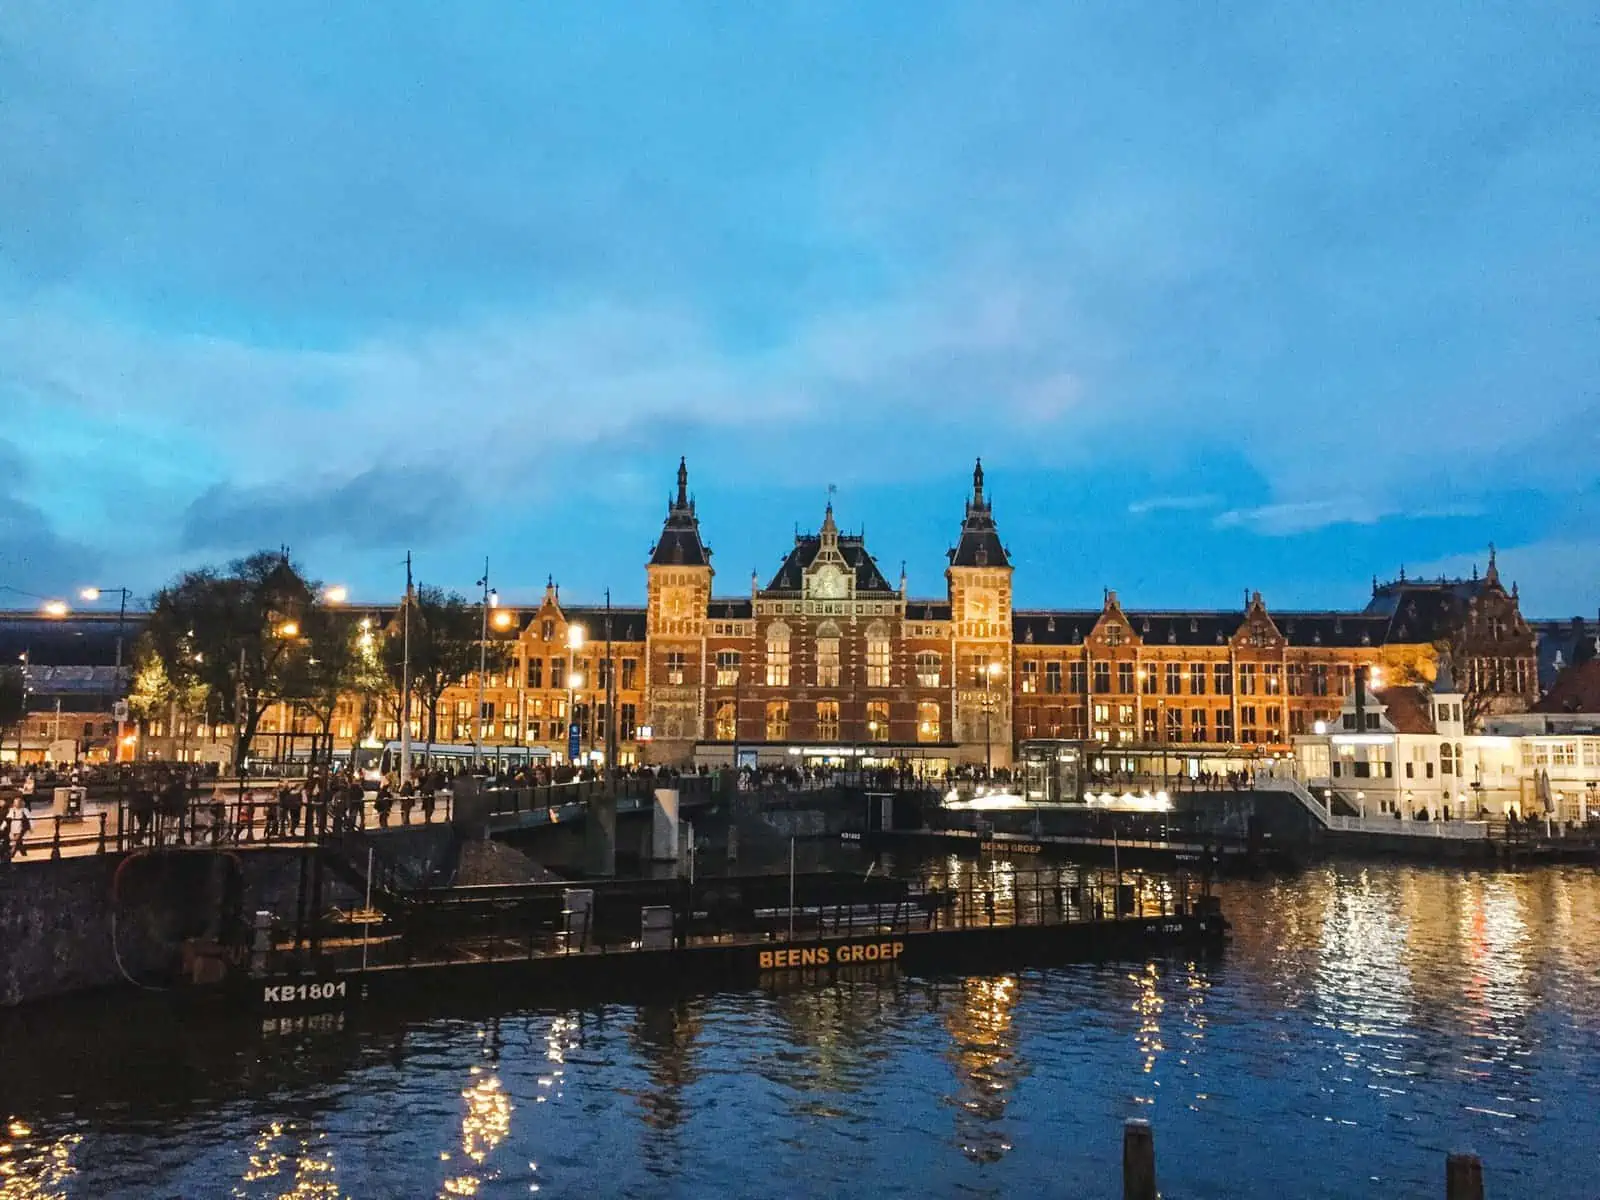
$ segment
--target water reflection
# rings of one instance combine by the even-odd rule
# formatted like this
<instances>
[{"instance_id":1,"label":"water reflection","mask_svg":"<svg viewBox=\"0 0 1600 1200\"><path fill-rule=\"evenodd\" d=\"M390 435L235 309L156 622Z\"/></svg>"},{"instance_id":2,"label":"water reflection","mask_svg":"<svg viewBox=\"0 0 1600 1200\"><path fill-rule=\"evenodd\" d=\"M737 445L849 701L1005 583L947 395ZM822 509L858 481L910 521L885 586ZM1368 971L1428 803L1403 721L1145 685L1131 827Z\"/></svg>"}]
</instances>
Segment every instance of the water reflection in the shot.
<instances>
[{"instance_id":1,"label":"water reflection","mask_svg":"<svg viewBox=\"0 0 1600 1200\"><path fill-rule=\"evenodd\" d=\"M1007 1101L1028 1071L1016 1052L1013 1018L1021 993L1017 976L969 979L962 982L958 1002L947 1005L945 1021L954 1043L946 1055L954 1067L958 1088L951 1100L956 1109L956 1139L965 1157L976 1162L996 1162L1013 1148L1004 1128Z\"/></svg>"},{"instance_id":2,"label":"water reflection","mask_svg":"<svg viewBox=\"0 0 1600 1200\"><path fill-rule=\"evenodd\" d=\"M69 1195L65 1184L77 1173L72 1162L73 1152L82 1140L80 1133L66 1134L52 1138L42 1137L28 1121L13 1116L6 1119L0 1144L0 1200L58 1200Z\"/></svg>"},{"instance_id":3,"label":"water reflection","mask_svg":"<svg viewBox=\"0 0 1600 1200\"><path fill-rule=\"evenodd\" d=\"M338 1200L341 1194L335 1175L335 1167L326 1131L311 1131L291 1122L272 1121L255 1136L242 1183L264 1187L235 1188L233 1194L239 1197L271 1196L283 1200Z\"/></svg>"}]
</instances>

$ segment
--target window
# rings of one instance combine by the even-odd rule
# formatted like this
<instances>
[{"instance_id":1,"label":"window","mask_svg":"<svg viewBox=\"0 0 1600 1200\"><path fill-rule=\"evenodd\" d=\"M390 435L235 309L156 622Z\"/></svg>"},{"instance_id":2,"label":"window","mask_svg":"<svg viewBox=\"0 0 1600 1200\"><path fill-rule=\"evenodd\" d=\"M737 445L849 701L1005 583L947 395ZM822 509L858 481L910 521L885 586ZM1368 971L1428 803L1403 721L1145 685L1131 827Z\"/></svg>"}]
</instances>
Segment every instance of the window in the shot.
<instances>
[{"instance_id":1,"label":"window","mask_svg":"<svg viewBox=\"0 0 1600 1200\"><path fill-rule=\"evenodd\" d=\"M788 686L790 678L790 629L780 620L769 627L766 636L766 682L768 686ZM783 706L782 726L787 730L787 707ZM768 705L768 724L770 729L772 721L772 706ZM773 739L769 731L769 741ZM786 733L777 736L785 737Z\"/></svg>"},{"instance_id":2,"label":"window","mask_svg":"<svg viewBox=\"0 0 1600 1200\"><path fill-rule=\"evenodd\" d=\"M1182 691L1183 664L1173 662L1165 665L1165 689L1167 695L1180 695Z\"/></svg>"},{"instance_id":3,"label":"window","mask_svg":"<svg viewBox=\"0 0 1600 1200\"><path fill-rule=\"evenodd\" d=\"M917 738L918 742L937 742L941 736L941 725L940 710L937 702L923 701L918 704L917 717L918 721Z\"/></svg>"},{"instance_id":4,"label":"window","mask_svg":"<svg viewBox=\"0 0 1600 1200\"><path fill-rule=\"evenodd\" d=\"M1586 739L1582 745L1582 766L1587 767L1593 767L1600 766L1600 740L1592 739Z\"/></svg>"},{"instance_id":5,"label":"window","mask_svg":"<svg viewBox=\"0 0 1600 1200\"><path fill-rule=\"evenodd\" d=\"M1084 707L1075 704L1067 709L1067 722L1066 735L1070 738L1081 739L1085 737L1087 733L1086 713Z\"/></svg>"},{"instance_id":6,"label":"window","mask_svg":"<svg viewBox=\"0 0 1600 1200\"><path fill-rule=\"evenodd\" d=\"M1158 711L1154 708L1146 708L1143 712L1143 727L1142 736L1148 742L1156 742L1158 735Z\"/></svg>"},{"instance_id":7,"label":"window","mask_svg":"<svg viewBox=\"0 0 1600 1200\"><path fill-rule=\"evenodd\" d=\"M1240 695L1254 695L1256 690L1257 674L1256 665L1252 663L1245 663L1238 666L1237 671L1238 691Z\"/></svg>"},{"instance_id":8,"label":"window","mask_svg":"<svg viewBox=\"0 0 1600 1200\"><path fill-rule=\"evenodd\" d=\"M1216 730L1216 741L1223 743L1228 743L1234 741L1233 726L1233 717L1231 711L1225 709L1217 711L1215 724Z\"/></svg>"},{"instance_id":9,"label":"window","mask_svg":"<svg viewBox=\"0 0 1600 1200\"><path fill-rule=\"evenodd\" d=\"M605 739L608 735L608 710L604 700L595 702L595 720L594 735L596 739Z\"/></svg>"},{"instance_id":10,"label":"window","mask_svg":"<svg viewBox=\"0 0 1600 1200\"><path fill-rule=\"evenodd\" d=\"M550 686L559 689L565 689L570 683L565 665L566 660L561 657L552 657L550 661Z\"/></svg>"},{"instance_id":11,"label":"window","mask_svg":"<svg viewBox=\"0 0 1600 1200\"><path fill-rule=\"evenodd\" d=\"M816 738L820 741L837 741L840 736L840 719L838 702L833 700L824 700L816 703Z\"/></svg>"},{"instance_id":12,"label":"window","mask_svg":"<svg viewBox=\"0 0 1600 1200\"><path fill-rule=\"evenodd\" d=\"M1253 705L1246 705L1240 707L1240 737L1242 742L1250 744L1259 743L1259 731L1257 725L1257 707Z\"/></svg>"},{"instance_id":13,"label":"window","mask_svg":"<svg viewBox=\"0 0 1600 1200\"><path fill-rule=\"evenodd\" d=\"M1183 714L1181 709L1169 707L1166 711L1165 720L1165 740L1172 742L1181 742L1183 738Z\"/></svg>"},{"instance_id":14,"label":"window","mask_svg":"<svg viewBox=\"0 0 1600 1200\"><path fill-rule=\"evenodd\" d=\"M1310 673L1311 695L1316 696L1326 696L1330 695L1328 668L1327 664L1318 663L1311 665L1309 669Z\"/></svg>"},{"instance_id":15,"label":"window","mask_svg":"<svg viewBox=\"0 0 1600 1200\"><path fill-rule=\"evenodd\" d=\"M1287 694L1294 696L1305 695L1305 669L1303 664L1294 663L1288 665L1286 669L1287 679Z\"/></svg>"},{"instance_id":16,"label":"window","mask_svg":"<svg viewBox=\"0 0 1600 1200\"><path fill-rule=\"evenodd\" d=\"M1111 688L1111 674L1109 661L1094 661L1093 666L1094 688L1095 693L1100 694L1110 693Z\"/></svg>"},{"instance_id":17,"label":"window","mask_svg":"<svg viewBox=\"0 0 1600 1200\"><path fill-rule=\"evenodd\" d=\"M1191 740L1197 743L1204 743L1207 739L1207 710L1200 708L1190 709L1191 729L1192 733Z\"/></svg>"},{"instance_id":18,"label":"window","mask_svg":"<svg viewBox=\"0 0 1600 1200\"><path fill-rule=\"evenodd\" d=\"M1123 644L1124 638L1124 629L1119 625L1113 624L1108 627L1105 632L1105 640L1107 645L1115 647Z\"/></svg>"},{"instance_id":19,"label":"window","mask_svg":"<svg viewBox=\"0 0 1600 1200\"><path fill-rule=\"evenodd\" d=\"M834 622L824 622L818 629L816 637L816 684L822 687L838 687L841 679L840 630Z\"/></svg>"},{"instance_id":20,"label":"window","mask_svg":"<svg viewBox=\"0 0 1600 1200\"><path fill-rule=\"evenodd\" d=\"M867 674L867 687L882 688L890 686L891 664L891 646L888 628L881 622L874 621L869 627L866 634Z\"/></svg>"},{"instance_id":21,"label":"window","mask_svg":"<svg viewBox=\"0 0 1600 1200\"><path fill-rule=\"evenodd\" d=\"M1215 695L1227 695L1232 693L1232 670L1228 663L1214 663L1213 668L1213 679Z\"/></svg>"},{"instance_id":22,"label":"window","mask_svg":"<svg viewBox=\"0 0 1600 1200\"><path fill-rule=\"evenodd\" d=\"M1306 713L1299 709L1291 709L1289 714L1290 720L1290 735L1304 735L1307 731Z\"/></svg>"},{"instance_id":23,"label":"window","mask_svg":"<svg viewBox=\"0 0 1600 1200\"><path fill-rule=\"evenodd\" d=\"M787 701L778 700L767 702L765 714L765 731L767 741L782 741L788 738L789 718L789 705ZM771 669L769 663L769 677Z\"/></svg>"},{"instance_id":24,"label":"window","mask_svg":"<svg viewBox=\"0 0 1600 1200\"><path fill-rule=\"evenodd\" d=\"M889 705L887 701L874 700L868 702L866 706L867 729L869 740L880 742L888 741L890 736Z\"/></svg>"},{"instance_id":25,"label":"window","mask_svg":"<svg viewBox=\"0 0 1600 1200\"><path fill-rule=\"evenodd\" d=\"M546 619L541 622L541 639L548 642L554 638L554 620Z\"/></svg>"},{"instance_id":26,"label":"window","mask_svg":"<svg viewBox=\"0 0 1600 1200\"><path fill-rule=\"evenodd\" d=\"M1273 696L1281 694L1281 678L1280 667L1276 664L1270 664L1263 667L1264 679L1264 690L1266 695Z\"/></svg>"},{"instance_id":27,"label":"window","mask_svg":"<svg viewBox=\"0 0 1600 1200\"><path fill-rule=\"evenodd\" d=\"M1093 705L1093 719L1096 725L1104 725L1109 723L1110 719L1110 707L1107 703L1097 702Z\"/></svg>"},{"instance_id":28,"label":"window","mask_svg":"<svg viewBox=\"0 0 1600 1200\"><path fill-rule=\"evenodd\" d=\"M1060 694L1062 690L1062 675L1061 664L1058 660L1045 663L1044 689L1046 694Z\"/></svg>"},{"instance_id":29,"label":"window","mask_svg":"<svg viewBox=\"0 0 1600 1200\"><path fill-rule=\"evenodd\" d=\"M1068 665L1068 690L1075 695L1084 695L1087 691L1085 664L1081 661L1071 661Z\"/></svg>"},{"instance_id":30,"label":"window","mask_svg":"<svg viewBox=\"0 0 1600 1200\"><path fill-rule=\"evenodd\" d=\"M1118 667L1118 694L1132 694L1135 690L1135 668L1133 662L1119 662Z\"/></svg>"},{"instance_id":31,"label":"window","mask_svg":"<svg viewBox=\"0 0 1600 1200\"><path fill-rule=\"evenodd\" d=\"M1140 691L1145 694L1157 694L1159 679L1159 669L1152 663L1139 671L1140 679Z\"/></svg>"},{"instance_id":32,"label":"window","mask_svg":"<svg viewBox=\"0 0 1600 1200\"><path fill-rule=\"evenodd\" d=\"M1282 707L1275 705L1266 706L1267 740L1271 742L1277 742L1282 740Z\"/></svg>"},{"instance_id":33,"label":"window","mask_svg":"<svg viewBox=\"0 0 1600 1200\"><path fill-rule=\"evenodd\" d=\"M637 733L637 720L636 705L630 702L621 704L620 709L619 738L623 740L633 740Z\"/></svg>"},{"instance_id":34,"label":"window","mask_svg":"<svg viewBox=\"0 0 1600 1200\"><path fill-rule=\"evenodd\" d=\"M1038 662L1030 660L1024 660L1021 664L1021 691L1025 694L1032 694L1038 691Z\"/></svg>"},{"instance_id":35,"label":"window","mask_svg":"<svg viewBox=\"0 0 1600 1200\"><path fill-rule=\"evenodd\" d=\"M736 707L732 700L720 700L716 706L714 720L714 736L717 741L734 741L737 734Z\"/></svg>"},{"instance_id":36,"label":"window","mask_svg":"<svg viewBox=\"0 0 1600 1200\"><path fill-rule=\"evenodd\" d=\"M716 662L717 666L716 682L720 686L733 686L739 683L741 659L740 652L732 650L719 650L717 654Z\"/></svg>"},{"instance_id":37,"label":"window","mask_svg":"<svg viewBox=\"0 0 1600 1200\"><path fill-rule=\"evenodd\" d=\"M1191 663L1190 668L1190 692L1194 695L1205 695L1207 690L1207 680L1206 663Z\"/></svg>"},{"instance_id":38,"label":"window","mask_svg":"<svg viewBox=\"0 0 1600 1200\"><path fill-rule=\"evenodd\" d=\"M1131 725L1134 719L1134 706L1130 704L1119 704L1117 710L1118 721L1119 725L1126 726Z\"/></svg>"},{"instance_id":39,"label":"window","mask_svg":"<svg viewBox=\"0 0 1600 1200\"><path fill-rule=\"evenodd\" d=\"M685 653L681 651L669 651L666 656L666 664L667 682L672 685L682 685L685 679L686 657Z\"/></svg>"},{"instance_id":40,"label":"window","mask_svg":"<svg viewBox=\"0 0 1600 1200\"><path fill-rule=\"evenodd\" d=\"M530 689L541 689L543 685L543 660L539 658L529 658L526 665L526 686Z\"/></svg>"},{"instance_id":41,"label":"window","mask_svg":"<svg viewBox=\"0 0 1600 1200\"><path fill-rule=\"evenodd\" d=\"M1348 696L1351 692L1351 667L1347 664L1338 664L1335 669L1336 675L1336 683L1338 695L1342 697Z\"/></svg>"},{"instance_id":42,"label":"window","mask_svg":"<svg viewBox=\"0 0 1600 1200\"><path fill-rule=\"evenodd\" d=\"M916 656L917 685L924 687L940 687L941 671L941 656L936 651L921 651Z\"/></svg>"},{"instance_id":43,"label":"window","mask_svg":"<svg viewBox=\"0 0 1600 1200\"><path fill-rule=\"evenodd\" d=\"M622 690L637 690L637 659L625 658L621 662L621 679L620 686Z\"/></svg>"}]
</instances>

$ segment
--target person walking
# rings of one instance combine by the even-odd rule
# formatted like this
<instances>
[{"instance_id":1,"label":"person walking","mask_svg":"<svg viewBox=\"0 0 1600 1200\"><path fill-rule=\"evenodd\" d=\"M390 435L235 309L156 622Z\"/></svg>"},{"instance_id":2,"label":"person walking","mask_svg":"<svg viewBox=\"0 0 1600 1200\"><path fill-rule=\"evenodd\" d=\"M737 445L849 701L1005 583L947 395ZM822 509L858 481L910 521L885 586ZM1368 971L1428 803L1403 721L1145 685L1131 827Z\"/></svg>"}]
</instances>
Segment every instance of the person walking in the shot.
<instances>
[{"instance_id":1,"label":"person walking","mask_svg":"<svg viewBox=\"0 0 1600 1200\"><path fill-rule=\"evenodd\" d=\"M4 831L4 846L8 860L26 855L25 838L31 827L31 818L22 797L18 795L13 797L5 814Z\"/></svg>"}]
</instances>

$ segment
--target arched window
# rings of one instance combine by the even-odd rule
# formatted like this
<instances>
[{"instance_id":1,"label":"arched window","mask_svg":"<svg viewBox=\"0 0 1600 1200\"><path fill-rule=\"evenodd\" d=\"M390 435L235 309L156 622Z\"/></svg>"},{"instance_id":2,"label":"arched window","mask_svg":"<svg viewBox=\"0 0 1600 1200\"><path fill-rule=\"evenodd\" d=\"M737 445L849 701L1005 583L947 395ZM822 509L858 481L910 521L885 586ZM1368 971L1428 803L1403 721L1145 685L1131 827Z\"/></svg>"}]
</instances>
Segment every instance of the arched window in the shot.
<instances>
[{"instance_id":1,"label":"arched window","mask_svg":"<svg viewBox=\"0 0 1600 1200\"><path fill-rule=\"evenodd\" d=\"M866 702L866 717L868 737L871 741L884 742L890 739L890 724L889 705L887 701L876 700Z\"/></svg>"},{"instance_id":2,"label":"arched window","mask_svg":"<svg viewBox=\"0 0 1600 1200\"><path fill-rule=\"evenodd\" d=\"M714 722L715 738L720 741L734 741L737 735L736 704L731 700L722 700L717 703Z\"/></svg>"},{"instance_id":3,"label":"arched window","mask_svg":"<svg viewBox=\"0 0 1600 1200\"><path fill-rule=\"evenodd\" d=\"M816 703L816 740L825 742L838 740L840 736L840 708L837 700L823 700Z\"/></svg>"},{"instance_id":4,"label":"arched window","mask_svg":"<svg viewBox=\"0 0 1600 1200\"><path fill-rule=\"evenodd\" d=\"M890 639L887 627L881 621L874 621L868 628L866 633L867 651L867 686L881 688L890 686Z\"/></svg>"},{"instance_id":5,"label":"arched window","mask_svg":"<svg viewBox=\"0 0 1600 1200\"><path fill-rule=\"evenodd\" d=\"M770 686L788 686L790 679L790 629L785 623L779 621L769 626L766 636L766 683Z\"/></svg>"},{"instance_id":6,"label":"arched window","mask_svg":"<svg viewBox=\"0 0 1600 1200\"><path fill-rule=\"evenodd\" d=\"M1444 741L1440 746L1440 771L1442 776L1449 776L1455 774L1454 765L1454 750L1452 744Z\"/></svg>"},{"instance_id":7,"label":"arched window","mask_svg":"<svg viewBox=\"0 0 1600 1200\"><path fill-rule=\"evenodd\" d=\"M840 682L840 631L837 625L829 621L823 623L818 629L816 637L816 684L821 687L837 687Z\"/></svg>"},{"instance_id":8,"label":"arched window","mask_svg":"<svg viewBox=\"0 0 1600 1200\"><path fill-rule=\"evenodd\" d=\"M918 687L939 687L941 676L941 655L935 651L922 651L916 655L916 670Z\"/></svg>"},{"instance_id":9,"label":"arched window","mask_svg":"<svg viewBox=\"0 0 1600 1200\"><path fill-rule=\"evenodd\" d=\"M766 706L766 741L782 741L788 738L789 706L788 701L769 701Z\"/></svg>"},{"instance_id":10,"label":"arched window","mask_svg":"<svg viewBox=\"0 0 1600 1200\"><path fill-rule=\"evenodd\" d=\"M939 742L941 735L940 709L937 702L923 700L918 706L917 741L922 742Z\"/></svg>"}]
</instances>

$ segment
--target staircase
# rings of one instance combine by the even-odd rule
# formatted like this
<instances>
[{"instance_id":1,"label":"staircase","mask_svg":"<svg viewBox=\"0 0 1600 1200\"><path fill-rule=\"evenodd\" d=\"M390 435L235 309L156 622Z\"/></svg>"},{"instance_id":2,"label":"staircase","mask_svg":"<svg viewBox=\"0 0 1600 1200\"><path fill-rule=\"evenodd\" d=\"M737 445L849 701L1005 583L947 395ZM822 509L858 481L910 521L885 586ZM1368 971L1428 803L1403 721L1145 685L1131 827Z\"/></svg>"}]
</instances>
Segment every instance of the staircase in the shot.
<instances>
[{"instance_id":1,"label":"staircase","mask_svg":"<svg viewBox=\"0 0 1600 1200\"><path fill-rule=\"evenodd\" d=\"M1261 791L1285 792L1291 795L1308 811L1323 829L1333 825L1332 815L1327 806L1302 783L1291 768L1281 766L1258 769L1253 780L1253 789Z\"/></svg>"}]
</instances>

